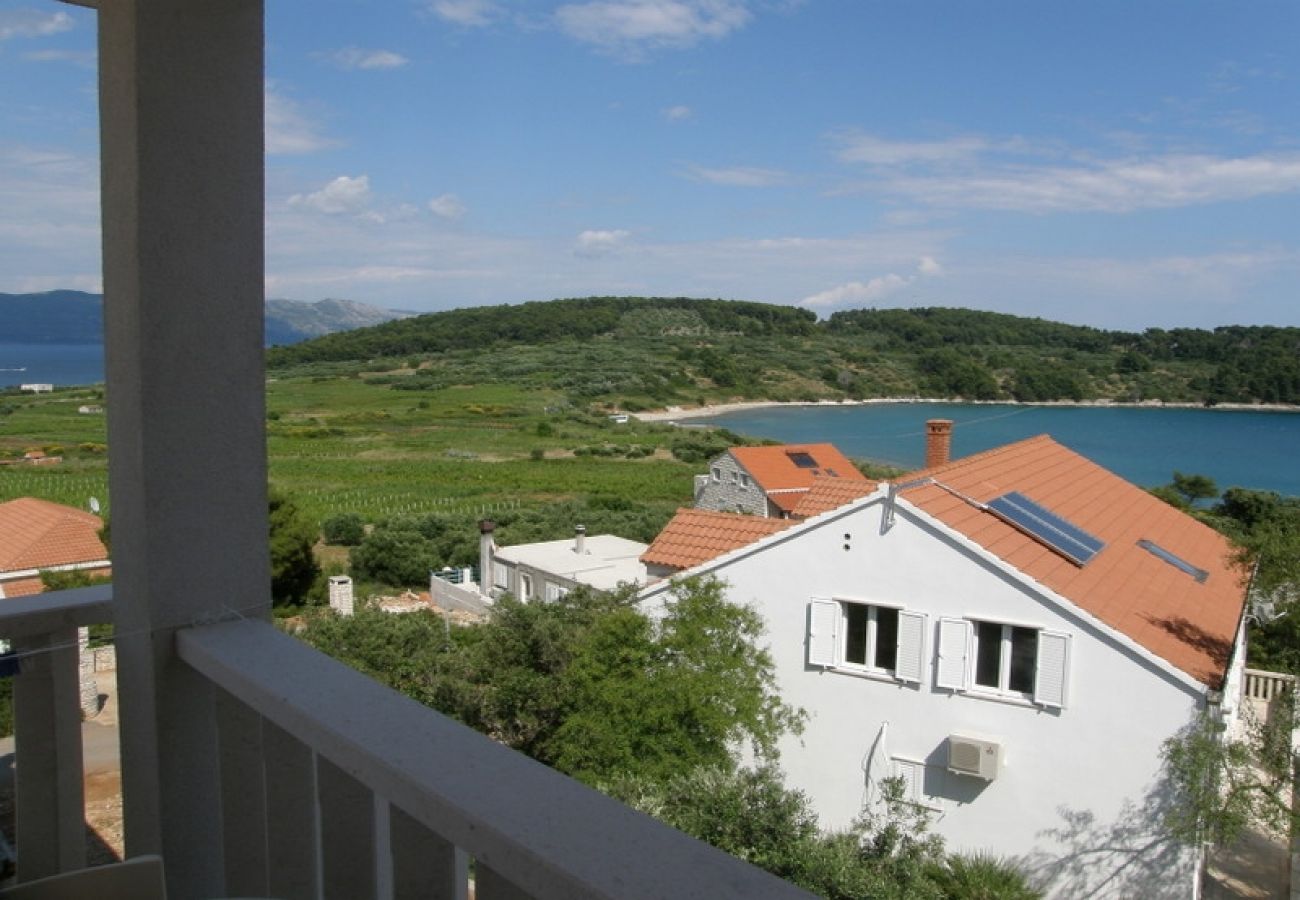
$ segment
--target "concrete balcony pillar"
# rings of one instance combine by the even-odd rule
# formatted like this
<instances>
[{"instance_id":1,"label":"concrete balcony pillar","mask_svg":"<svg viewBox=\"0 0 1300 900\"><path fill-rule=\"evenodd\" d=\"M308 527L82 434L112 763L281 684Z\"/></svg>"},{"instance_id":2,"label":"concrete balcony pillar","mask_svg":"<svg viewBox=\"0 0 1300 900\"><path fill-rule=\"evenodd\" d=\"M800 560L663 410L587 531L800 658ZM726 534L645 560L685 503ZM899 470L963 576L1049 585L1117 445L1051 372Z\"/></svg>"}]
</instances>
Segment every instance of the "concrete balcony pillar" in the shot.
<instances>
[{"instance_id":1,"label":"concrete balcony pillar","mask_svg":"<svg viewBox=\"0 0 1300 900\"><path fill-rule=\"evenodd\" d=\"M174 633L189 624L240 615L261 618L269 613L263 350L263 10L261 0L117 0L99 5L99 40L105 331L116 610L127 854L159 852L165 857L169 889L175 896L213 896L223 890L217 739L212 688L175 656Z\"/></svg>"}]
</instances>

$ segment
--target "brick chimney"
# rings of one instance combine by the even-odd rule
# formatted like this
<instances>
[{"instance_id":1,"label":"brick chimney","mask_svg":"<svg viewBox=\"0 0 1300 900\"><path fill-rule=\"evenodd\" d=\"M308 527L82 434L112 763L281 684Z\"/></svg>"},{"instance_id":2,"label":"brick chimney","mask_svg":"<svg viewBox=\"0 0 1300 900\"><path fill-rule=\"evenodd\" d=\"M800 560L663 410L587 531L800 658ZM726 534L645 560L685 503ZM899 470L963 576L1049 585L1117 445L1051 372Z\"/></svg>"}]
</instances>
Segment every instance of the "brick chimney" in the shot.
<instances>
[{"instance_id":1,"label":"brick chimney","mask_svg":"<svg viewBox=\"0 0 1300 900\"><path fill-rule=\"evenodd\" d=\"M926 443L925 468L931 468L947 464L950 460L953 421L945 419L934 419L926 421Z\"/></svg>"},{"instance_id":2,"label":"brick chimney","mask_svg":"<svg viewBox=\"0 0 1300 900\"><path fill-rule=\"evenodd\" d=\"M484 595L491 595L493 584L493 568L494 538L495 522L485 519L479 522L480 534L480 564L479 585L480 593Z\"/></svg>"}]
</instances>

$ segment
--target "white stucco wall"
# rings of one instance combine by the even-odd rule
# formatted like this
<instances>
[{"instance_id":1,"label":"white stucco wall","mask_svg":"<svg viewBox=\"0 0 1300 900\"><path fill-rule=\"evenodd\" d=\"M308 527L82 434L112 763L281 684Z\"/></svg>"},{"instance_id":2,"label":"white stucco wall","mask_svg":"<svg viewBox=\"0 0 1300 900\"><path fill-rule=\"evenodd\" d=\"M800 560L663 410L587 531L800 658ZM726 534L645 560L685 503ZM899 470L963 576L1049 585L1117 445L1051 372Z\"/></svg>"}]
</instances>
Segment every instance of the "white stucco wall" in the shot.
<instances>
[{"instance_id":1,"label":"white stucco wall","mask_svg":"<svg viewBox=\"0 0 1300 900\"><path fill-rule=\"evenodd\" d=\"M813 520L813 525L762 542L762 552L734 554L711 571L728 583L730 600L754 605L764 616L783 700L809 713L803 735L784 739L781 758L788 785L808 793L824 828L846 828L869 799L873 782L890 772L871 764L872 748L887 722L887 755L926 762L924 792L935 798L935 828L954 850L986 850L1016 859L1056 896L1194 897L1196 856L1164 842L1152 845L1159 795L1160 744L1190 721L1202 702L1200 692L1094 625L1047 600L900 504L893 528L882 536L880 500ZM1067 707L1059 710L934 687L938 619L942 616L988 620L1065 632L1071 636ZM901 607L927 614L925 670L919 686L807 665L808 603L815 598L836 598ZM947 738L954 733L991 738L1002 744L1005 764L993 782L947 772Z\"/></svg>"}]
</instances>

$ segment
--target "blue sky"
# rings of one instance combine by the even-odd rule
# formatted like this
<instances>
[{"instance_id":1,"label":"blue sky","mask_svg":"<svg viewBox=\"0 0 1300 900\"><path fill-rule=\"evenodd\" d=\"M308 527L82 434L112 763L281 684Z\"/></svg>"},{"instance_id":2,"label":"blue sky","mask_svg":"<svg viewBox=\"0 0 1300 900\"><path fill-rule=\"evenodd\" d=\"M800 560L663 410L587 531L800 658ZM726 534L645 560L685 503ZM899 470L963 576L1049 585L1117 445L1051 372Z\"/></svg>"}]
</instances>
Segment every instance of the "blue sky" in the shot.
<instances>
[{"instance_id":1,"label":"blue sky","mask_svg":"<svg viewBox=\"0 0 1300 900\"><path fill-rule=\"evenodd\" d=\"M964 306L1115 328L1300 323L1300 2L1109 1L821 0L267 0L267 294L306 301L335 296L414 311L601 294L709 296L802 305L824 314L855 307ZM46 0L0 0L0 292L99 287L94 12Z\"/></svg>"}]
</instances>

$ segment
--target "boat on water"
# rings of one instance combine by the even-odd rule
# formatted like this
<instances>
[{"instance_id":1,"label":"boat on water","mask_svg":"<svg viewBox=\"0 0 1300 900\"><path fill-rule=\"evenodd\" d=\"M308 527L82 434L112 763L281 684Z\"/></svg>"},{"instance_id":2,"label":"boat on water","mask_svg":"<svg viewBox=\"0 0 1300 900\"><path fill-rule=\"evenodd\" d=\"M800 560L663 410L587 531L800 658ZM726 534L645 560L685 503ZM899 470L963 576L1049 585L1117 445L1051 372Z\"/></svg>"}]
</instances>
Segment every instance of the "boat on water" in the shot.
<instances>
[{"instance_id":1,"label":"boat on water","mask_svg":"<svg viewBox=\"0 0 1300 900\"><path fill-rule=\"evenodd\" d=\"M23 372L27 371L27 366L21 367L0 367L0 372Z\"/></svg>"}]
</instances>

